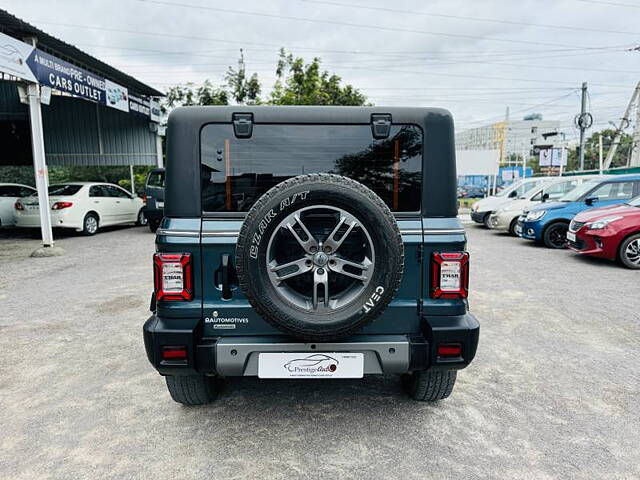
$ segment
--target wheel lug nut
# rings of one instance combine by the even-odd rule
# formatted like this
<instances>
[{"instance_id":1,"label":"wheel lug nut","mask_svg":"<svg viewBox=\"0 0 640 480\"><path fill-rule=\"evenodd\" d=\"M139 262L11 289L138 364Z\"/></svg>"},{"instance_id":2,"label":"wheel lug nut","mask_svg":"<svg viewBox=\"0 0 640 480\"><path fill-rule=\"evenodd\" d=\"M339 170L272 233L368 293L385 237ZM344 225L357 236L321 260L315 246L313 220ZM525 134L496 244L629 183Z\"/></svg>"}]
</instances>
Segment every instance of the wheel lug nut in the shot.
<instances>
[{"instance_id":1,"label":"wheel lug nut","mask_svg":"<svg viewBox=\"0 0 640 480\"><path fill-rule=\"evenodd\" d=\"M317 247L313 246L311 248L310 246L310 251L313 253L317 252Z\"/></svg>"},{"instance_id":2,"label":"wheel lug nut","mask_svg":"<svg viewBox=\"0 0 640 480\"><path fill-rule=\"evenodd\" d=\"M324 269L322 268L318 268L317 272L319 275L323 275L324 273Z\"/></svg>"},{"instance_id":3,"label":"wheel lug nut","mask_svg":"<svg viewBox=\"0 0 640 480\"><path fill-rule=\"evenodd\" d=\"M327 246L324 247L324 252L326 253L330 253L331 251L331 247Z\"/></svg>"}]
</instances>

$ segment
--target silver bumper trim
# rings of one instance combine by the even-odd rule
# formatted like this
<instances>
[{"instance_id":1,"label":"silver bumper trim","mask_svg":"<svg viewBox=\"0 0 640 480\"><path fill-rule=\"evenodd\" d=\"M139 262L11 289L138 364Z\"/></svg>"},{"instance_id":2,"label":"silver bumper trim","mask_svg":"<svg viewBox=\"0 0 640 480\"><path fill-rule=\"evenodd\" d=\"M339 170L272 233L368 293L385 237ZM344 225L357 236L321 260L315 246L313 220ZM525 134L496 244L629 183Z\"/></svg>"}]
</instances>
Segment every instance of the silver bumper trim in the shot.
<instances>
[{"instance_id":1,"label":"silver bumper trim","mask_svg":"<svg viewBox=\"0 0 640 480\"><path fill-rule=\"evenodd\" d=\"M408 337L401 335L376 335L372 336L351 337L349 342L308 343L299 343L286 340L281 341L274 339L265 340L258 337L222 337L216 344L216 370L219 375L226 376L257 376L258 370L258 353L265 352L359 352L364 353L364 374L377 374L404 373L408 371L410 354Z\"/></svg>"}]
</instances>

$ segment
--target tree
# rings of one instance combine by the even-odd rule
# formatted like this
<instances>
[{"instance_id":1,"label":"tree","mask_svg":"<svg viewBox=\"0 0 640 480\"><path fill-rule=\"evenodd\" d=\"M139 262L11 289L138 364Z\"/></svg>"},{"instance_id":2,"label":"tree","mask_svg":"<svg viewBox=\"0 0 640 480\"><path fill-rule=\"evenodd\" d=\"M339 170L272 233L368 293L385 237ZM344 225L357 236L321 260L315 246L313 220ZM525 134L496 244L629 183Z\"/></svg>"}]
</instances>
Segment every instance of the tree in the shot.
<instances>
[{"instance_id":1,"label":"tree","mask_svg":"<svg viewBox=\"0 0 640 480\"><path fill-rule=\"evenodd\" d=\"M612 145L616 132L614 129L606 129L599 132L595 132L585 140L585 169L599 169L599 136L603 135L603 163L606 158L608 152ZM631 135L622 133L618 147L610 167L617 167L626 166L632 149L633 139ZM579 161L578 148L569 152L567 171L579 169Z\"/></svg>"},{"instance_id":2,"label":"tree","mask_svg":"<svg viewBox=\"0 0 640 480\"><path fill-rule=\"evenodd\" d=\"M177 85L169 88L163 100L162 107L163 113L167 113L172 109L179 106L208 105L228 105L228 92L223 88L215 87L210 80L205 80L201 86L197 87L192 83L189 83L184 86Z\"/></svg>"},{"instance_id":3,"label":"tree","mask_svg":"<svg viewBox=\"0 0 640 480\"><path fill-rule=\"evenodd\" d=\"M275 105L342 105L361 106L366 104L366 97L358 90L349 84L343 86L341 77L326 71L321 71L321 60L315 56L311 63L305 64L304 59L300 57L294 57L291 53L287 54L285 50L281 49L276 71L277 79L270 97L269 103Z\"/></svg>"},{"instance_id":4,"label":"tree","mask_svg":"<svg viewBox=\"0 0 640 480\"><path fill-rule=\"evenodd\" d=\"M243 50L240 48L240 57L238 61L238 69L236 70L230 66L225 77L227 84L231 91L231 95L238 104L255 104L260 103L259 95L261 92L261 85L259 81L257 73L254 73L247 79Z\"/></svg>"}]
</instances>

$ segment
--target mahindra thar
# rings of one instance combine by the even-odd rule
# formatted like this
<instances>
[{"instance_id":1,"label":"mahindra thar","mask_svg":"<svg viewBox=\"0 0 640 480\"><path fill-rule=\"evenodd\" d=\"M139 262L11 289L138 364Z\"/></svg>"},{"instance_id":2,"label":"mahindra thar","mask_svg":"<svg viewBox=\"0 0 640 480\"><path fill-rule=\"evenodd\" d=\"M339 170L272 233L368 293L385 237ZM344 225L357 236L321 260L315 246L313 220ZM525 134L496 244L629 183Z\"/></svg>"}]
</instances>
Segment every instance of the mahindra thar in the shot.
<instances>
[{"instance_id":1,"label":"mahindra thar","mask_svg":"<svg viewBox=\"0 0 640 480\"><path fill-rule=\"evenodd\" d=\"M224 377L243 376L284 379L361 378L365 375L399 374L406 390L415 400L436 401L450 396L458 371L473 360L479 339L479 324L468 308L469 261L465 233L457 217L456 176L453 120L446 110L426 108L334 107L232 107L179 107L169 116L168 129L164 216L156 235L156 252L153 258L154 290L151 301L152 314L142 328L148 361L164 376L171 398L185 405L198 405L213 401Z\"/></svg>"}]
</instances>

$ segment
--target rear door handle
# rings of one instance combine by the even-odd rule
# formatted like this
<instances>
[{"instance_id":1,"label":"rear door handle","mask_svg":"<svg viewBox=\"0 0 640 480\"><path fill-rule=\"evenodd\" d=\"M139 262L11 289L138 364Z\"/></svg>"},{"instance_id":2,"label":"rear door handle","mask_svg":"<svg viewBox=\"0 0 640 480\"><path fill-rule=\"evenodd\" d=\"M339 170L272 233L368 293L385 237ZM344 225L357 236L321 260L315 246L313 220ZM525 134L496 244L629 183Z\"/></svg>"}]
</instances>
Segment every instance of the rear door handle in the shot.
<instances>
[{"instance_id":1,"label":"rear door handle","mask_svg":"<svg viewBox=\"0 0 640 480\"><path fill-rule=\"evenodd\" d=\"M230 254L223 254L222 257L222 292L222 299L231 299L230 276Z\"/></svg>"}]
</instances>

